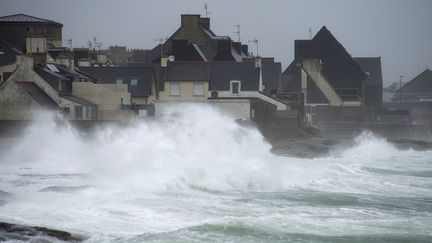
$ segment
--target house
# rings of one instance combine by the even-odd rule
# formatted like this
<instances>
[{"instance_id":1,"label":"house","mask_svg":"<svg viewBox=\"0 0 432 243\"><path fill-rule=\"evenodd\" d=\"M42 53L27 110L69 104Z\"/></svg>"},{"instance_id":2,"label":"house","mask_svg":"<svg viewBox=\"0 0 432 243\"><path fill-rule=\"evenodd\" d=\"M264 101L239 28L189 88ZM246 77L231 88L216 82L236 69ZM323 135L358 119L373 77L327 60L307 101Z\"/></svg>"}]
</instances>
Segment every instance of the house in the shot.
<instances>
[{"instance_id":1,"label":"house","mask_svg":"<svg viewBox=\"0 0 432 243\"><path fill-rule=\"evenodd\" d=\"M161 63L161 57L167 57L171 56L178 61L234 61L241 62L243 58L248 57L248 46L238 42L232 41L229 36L218 36L210 29L210 18L205 18L195 14L183 14L181 17L181 25L167 40L150 50L141 50L133 51L131 62L135 62L149 64L157 64Z\"/></svg>"},{"instance_id":2,"label":"house","mask_svg":"<svg viewBox=\"0 0 432 243\"><path fill-rule=\"evenodd\" d=\"M426 69L401 87L397 89L392 98L390 102L385 103L386 106L393 109L401 109L409 111L411 115L414 124L423 125L432 125L432 70Z\"/></svg>"},{"instance_id":3,"label":"house","mask_svg":"<svg viewBox=\"0 0 432 243\"><path fill-rule=\"evenodd\" d=\"M368 77L366 73L362 68L349 54L325 26L310 40L295 40L295 59L287 68L283 74L283 84L285 92L303 93L304 97L304 104L306 111L306 120L307 126L323 127L325 125L331 124L332 121L343 121L353 123L359 125L363 123L367 117L365 117L365 81Z\"/></svg>"},{"instance_id":4,"label":"house","mask_svg":"<svg viewBox=\"0 0 432 243\"><path fill-rule=\"evenodd\" d=\"M16 60L15 67L12 73L8 74L8 78L0 83L0 120L26 120L34 118L35 111L46 110L51 110L60 111L67 119L76 120L92 120L96 118L97 108L95 104L88 101L72 95L72 80L64 71L60 71L61 67L59 65L49 64L45 67L33 64L33 59L23 55L17 55Z\"/></svg>"},{"instance_id":5,"label":"house","mask_svg":"<svg viewBox=\"0 0 432 243\"><path fill-rule=\"evenodd\" d=\"M155 102L156 110L156 114L159 114L158 110L164 110L162 106L175 102L203 102L210 103L229 113L239 119L258 119L260 116L265 117L262 111L266 110L270 112L278 110L285 112L291 109L286 103L264 93L263 77L260 65L261 61L253 62L238 62L234 61L220 62L215 61L209 62L187 62L176 61L168 63L159 87L159 97Z\"/></svg>"},{"instance_id":6,"label":"house","mask_svg":"<svg viewBox=\"0 0 432 243\"><path fill-rule=\"evenodd\" d=\"M79 68L79 72L90 76L96 79L96 83L101 84L126 84L131 95L131 104L141 105L145 105L150 103L154 99L155 93L154 67L150 65L146 66L135 66L113 67L83 67Z\"/></svg>"},{"instance_id":7,"label":"house","mask_svg":"<svg viewBox=\"0 0 432 243\"><path fill-rule=\"evenodd\" d=\"M11 15L0 17L0 38L10 44L15 48L25 54L30 53L42 52L45 50L37 48L46 48L46 49L62 47L62 29L63 25L57 22L50 20L35 17L23 14L14 14L16 15Z\"/></svg>"}]
</instances>

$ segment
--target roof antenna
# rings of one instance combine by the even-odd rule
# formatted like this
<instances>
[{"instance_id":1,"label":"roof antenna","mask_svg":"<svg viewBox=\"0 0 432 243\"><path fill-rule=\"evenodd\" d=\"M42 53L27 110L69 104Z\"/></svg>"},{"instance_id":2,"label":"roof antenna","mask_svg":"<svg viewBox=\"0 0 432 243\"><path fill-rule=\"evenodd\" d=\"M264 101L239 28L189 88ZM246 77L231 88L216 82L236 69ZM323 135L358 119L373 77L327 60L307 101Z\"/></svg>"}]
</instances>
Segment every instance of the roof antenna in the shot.
<instances>
[{"instance_id":1,"label":"roof antenna","mask_svg":"<svg viewBox=\"0 0 432 243\"><path fill-rule=\"evenodd\" d=\"M309 38L312 39L312 29L310 26L309 31Z\"/></svg>"},{"instance_id":2,"label":"roof antenna","mask_svg":"<svg viewBox=\"0 0 432 243\"><path fill-rule=\"evenodd\" d=\"M208 7L207 3L204 4L205 14L206 19L208 16L209 15L212 13L208 11Z\"/></svg>"},{"instance_id":3,"label":"roof antenna","mask_svg":"<svg viewBox=\"0 0 432 243\"><path fill-rule=\"evenodd\" d=\"M238 42L241 42L240 33L240 26L238 23L237 25L233 25L233 27L234 27L238 30L234 32L233 33L237 34L238 40Z\"/></svg>"},{"instance_id":4,"label":"roof antenna","mask_svg":"<svg viewBox=\"0 0 432 243\"><path fill-rule=\"evenodd\" d=\"M72 50L72 39L70 38L71 39L66 39L65 41L68 45L71 50Z\"/></svg>"},{"instance_id":5,"label":"roof antenna","mask_svg":"<svg viewBox=\"0 0 432 243\"><path fill-rule=\"evenodd\" d=\"M254 43L256 46L256 57L259 57L258 50L259 52L258 45L258 39L256 38L252 40L247 41L249 42L247 43Z\"/></svg>"}]
</instances>

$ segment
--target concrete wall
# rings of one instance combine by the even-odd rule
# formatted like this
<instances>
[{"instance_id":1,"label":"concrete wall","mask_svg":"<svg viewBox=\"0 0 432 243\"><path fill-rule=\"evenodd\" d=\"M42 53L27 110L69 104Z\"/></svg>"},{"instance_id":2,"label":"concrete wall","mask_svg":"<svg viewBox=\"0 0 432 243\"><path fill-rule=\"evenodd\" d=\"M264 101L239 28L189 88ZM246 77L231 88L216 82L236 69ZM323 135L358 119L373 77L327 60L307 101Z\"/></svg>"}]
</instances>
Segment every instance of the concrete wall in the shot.
<instances>
[{"instance_id":1,"label":"concrete wall","mask_svg":"<svg viewBox=\"0 0 432 243\"><path fill-rule=\"evenodd\" d=\"M201 104L208 105L215 108L225 115L231 117L232 119L236 119L249 120L250 118L250 100L244 100L237 99L233 100L207 100L191 102L187 101L166 102L160 101L155 101L155 116L157 117L162 115L166 115L166 111L170 106L180 104Z\"/></svg>"},{"instance_id":2,"label":"concrete wall","mask_svg":"<svg viewBox=\"0 0 432 243\"><path fill-rule=\"evenodd\" d=\"M203 101L207 100L209 96L208 87L208 82L198 82L186 81L176 82L172 81L168 81L164 83L164 90L159 92L159 100L162 101ZM204 95L200 96L194 96L193 93L193 84L195 83L203 83L204 85ZM180 85L180 95L173 95L175 96L170 95L170 92L169 87L170 83L179 83Z\"/></svg>"},{"instance_id":3,"label":"concrete wall","mask_svg":"<svg viewBox=\"0 0 432 243\"><path fill-rule=\"evenodd\" d=\"M27 120L31 119L41 110L40 106L36 103L12 80L8 80L0 85L0 120Z\"/></svg>"},{"instance_id":4,"label":"concrete wall","mask_svg":"<svg viewBox=\"0 0 432 243\"><path fill-rule=\"evenodd\" d=\"M122 106L122 98L123 100L123 105L130 105L131 98L130 94L128 90L127 84L95 84L91 82L73 82L72 93L73 95L84 99L96 104L98 107L97 120L128 120L132 119L135 115L134 111L130 110L123 110L121 104Z\"/></svg>"},{"instance_id":5,"label":"concrete wall","mask_svg":"<svg viewBox=\"0 0 432 243\"><path fill-rule=\"evenodd\" d=\"M27 53L45 53L47 50L46 43L47 45L46 38L44 37L38 36L34 36L32 37L30 36L26 38L26 43Z\"/></svg>"},{"instance_id":6,"label":"concrete wall","mask_svg":"<svg viewBox=\"0 0 432 243\"><path fill-rule=\"evenodd\" d=\"M143 105L147 104L147 98L137 97L132 97L131 100L131 104L139 105Z\"/></svg>"}]
</instances>

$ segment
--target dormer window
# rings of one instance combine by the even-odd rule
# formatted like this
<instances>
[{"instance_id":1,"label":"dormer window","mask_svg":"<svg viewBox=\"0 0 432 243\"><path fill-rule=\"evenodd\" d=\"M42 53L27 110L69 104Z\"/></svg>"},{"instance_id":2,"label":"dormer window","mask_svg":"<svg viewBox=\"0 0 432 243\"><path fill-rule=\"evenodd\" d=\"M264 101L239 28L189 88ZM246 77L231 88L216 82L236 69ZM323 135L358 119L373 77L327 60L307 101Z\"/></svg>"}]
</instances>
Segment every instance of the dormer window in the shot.
<instances>
[{"instance_id":1,"label":"dormer window","mask_svg":"<svg viewBox=\"0 0 432 243\"><path fill-rule=\"evenodd\" d=\"M241 89L241 82L237 80L232 80L234 81L230 81L230 90L232 94L238 95Z\"/></svg>"},{"instance_id":2,"label":"dormer window","mask_svg":"<svg viewBox=\"0 0 432 243\"><path fill-rule=\"evenodd\" d=\"M133 86L137 86L138 84L138 79L134 78L133 77L130 81L130 85Z\"/></svg>"}]
</instances>

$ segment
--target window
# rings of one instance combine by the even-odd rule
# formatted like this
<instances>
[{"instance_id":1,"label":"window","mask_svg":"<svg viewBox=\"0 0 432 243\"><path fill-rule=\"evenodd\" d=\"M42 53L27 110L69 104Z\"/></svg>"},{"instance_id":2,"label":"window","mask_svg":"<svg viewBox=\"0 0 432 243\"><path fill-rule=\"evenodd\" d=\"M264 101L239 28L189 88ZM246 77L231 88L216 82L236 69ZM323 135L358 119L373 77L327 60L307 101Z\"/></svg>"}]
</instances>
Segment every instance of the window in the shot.
<instances>
[{"instance_id":1,"label":"window","mask_svg":"<svg viewBox=\"0 0 432 243\"><path fill-rule=\"evenodd\" d=\"M204 83L193 83L193 95L196 96L204 96Z\"/></svg>"},{"instance_id":2,"label":"window","mask_svg":"<svg viewBox=\"0 0 432 243\"><path fill-rule=\"evenodd\" d=\"M133 77L130 81L130 85L133 86L137 86L138 82L138 79L134 78Z\"/></svg>"},{"instance_id":3,"label":"window","mask_svg":"<svg viewBox=\"0 0 432 243\"><path fill-rule=\"evenodd\" d=\"M230 88L232 93L233 94L239 94L239 92L241 89L240 85L240 81L232 81L230 82L231 86Z\"/></svg>"},{"instance_id":4,"label":"window","mask_svg":"<svg viewBox=\"0 0 432 243\"><path fill-rule=\"evenodd\" d=\"M83 117L83 107L81 106L76 106L74 107L75 111L75 118L78 119L82 119Z\"/></svg>"},{"instance_id":5,"label":"window","mask_svg":"<svg viewBox=\"0 0 432 243\"><path fill-rule=\"evenodd\" d=\"M180 83L169 83L169 95L172 96L180 96Z\"/></svg>"},{"instance_id":6,"label":"window","mask_svg":"<svg viewBox=\"0 0 432 243\"><path fill-rule=\"evenodd\" d=\"M123 84L123 79L118 78L117 80L116 78L116 84Z\"/></svg>"},{"instance_id":7,"label":"window","mask_svg":"<svg viewBox=\"0 0 432 243\"><path fill-rule=\"evenodd\" d=\"M92 107L86 107L86 119L91 119L92 117Z\"/></svg>"}]
</instances>

